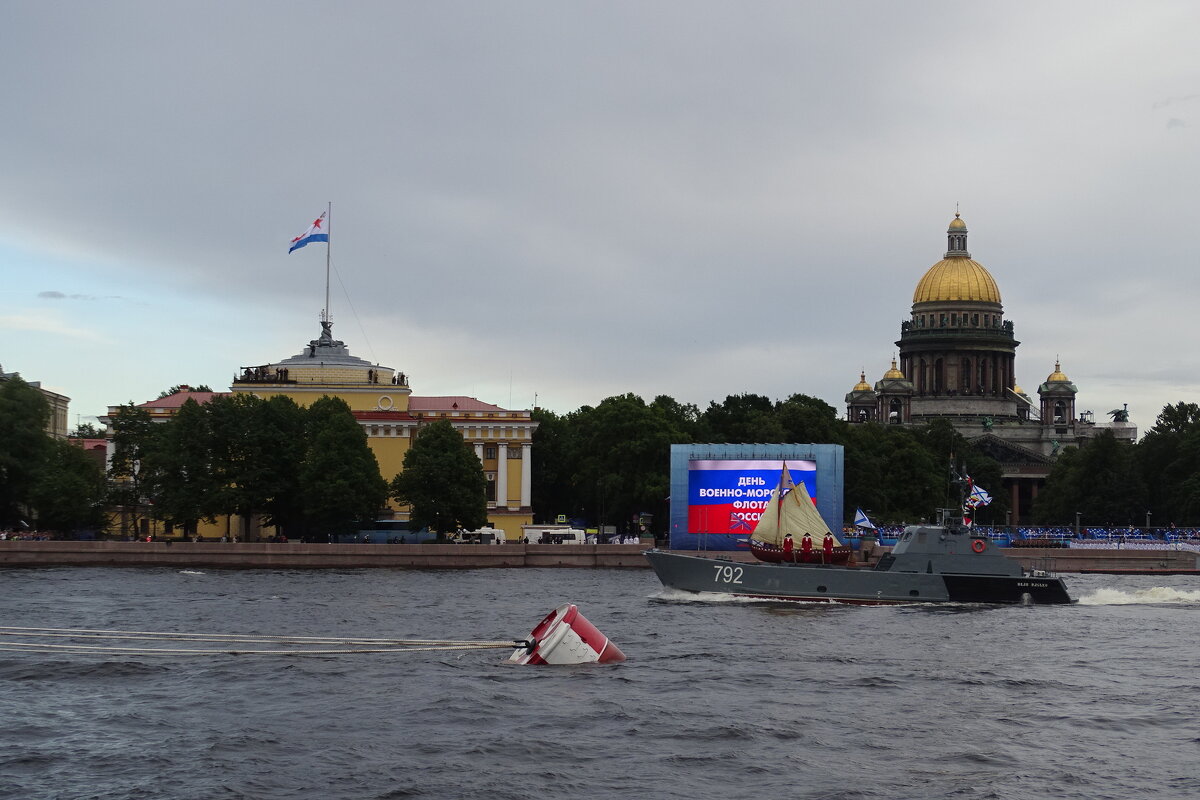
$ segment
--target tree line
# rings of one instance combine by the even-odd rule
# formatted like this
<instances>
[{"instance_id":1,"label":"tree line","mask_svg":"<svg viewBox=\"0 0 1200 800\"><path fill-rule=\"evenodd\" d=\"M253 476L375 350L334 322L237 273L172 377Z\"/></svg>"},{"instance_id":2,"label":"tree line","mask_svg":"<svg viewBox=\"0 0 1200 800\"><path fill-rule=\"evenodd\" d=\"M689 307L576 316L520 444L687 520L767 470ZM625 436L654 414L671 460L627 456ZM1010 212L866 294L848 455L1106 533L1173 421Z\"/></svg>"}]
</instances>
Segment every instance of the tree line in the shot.
<instances>
[{"instance_id":1,"label":"tree line","mask_svg":"<svg viewBox=\"0 0 1200 800\"><path fill-rule=\"evenodd\" d=\"M112 417L112 456L108 478L83 449L45 434L50 409L41 393L17 377L0 384L0 528L17 528L31 519L43 530L67 531L103 527L109 514L121 508L132 530L142 516L186 530L221 516L259 517L295 538L320 538L355 531L378 516L389 497L410 506L413 525L443 532L486 525L486 480L475 454L446 419L423 426L405 457L403 473L385 481L362 429L343 400L326 397L303 409L284 396L218 395L202 407L189 399L171 420L161 423L130 402ZM627 530L641 514L650 513L659 532L666 527L668 505L670 444L795 442L841 444L845 449L845 503L848 516L856 507L867 508L878 525L918 520L951 502L947 463L950 456L994 497L979 521L1003 521L1009 506L998 462L971 446L945 419L917 427L847 422L825 401L799 393L779 402L757 394L731 395L702 409L664 395L649 402L627 393L561 415L536 408L532 492L534 520L547 522L561 515ZM1149 511L1158 524L1200 525L1200 406L1183 402L1166 408L1140 442L1130 447L1105 432L1060 454L1033 508L1035 523L1072 525L1079 511L1093 524L1138 524Z\"/></svg>"},{"instance_id":2,"label":"tree line","mask_svg":"<svg viewBox=\"0 0 1200 800\"><path fill-rule=\"evenodd\" d=\"M936 419L925 425L904 426L844 421L833 407L819 399L799 393L779 402L757 394L730 395L703 410L662 395L649 402L629 393L562 415L535 409L533 505L536 519L551 519L558 513L600 523L628 525L639 512L655 513L656 521L665 521L669 504L669 445L696 443L826 443L843 445L846 523L856 508L868 509L876 524L895 524L929 517L934 509L956 503L948 478L950 457L979 485L989 490L994 501L976 516L983 524L1003 524L1010 507L999 462L972 446L946 419ZM1159 525L1200 526L1200 406L1183 403L1165 407L1153 427L1132 447L1104 431L1078 447L1066 447L1058 457L1032 509L1033 522L1040 525L1071 525L1079 512L1094 524L1142 524L1148 511Z\"/></svg>"},{"instance_id":3,"label":"tree line","mask_svg":"<svg viewBox=\"0 0 1200 800\"><path fill-rule=\"evenodd\" d=\"M635 394L624 394L563 415L539 409L532 413L539 426L535 433L532 495L534 519L552 519L558 514L582 518L594 524L614 524L623 529L642 513L653 513L657 529L664 530L669 507L670 444L709 443L836 443L845 447L844 484L847 513L858 507L871 510L877 523L915 521L948 504L948 455L952 454L980 485L1000 486L1000 467L994 460L976 451L945 419L920 427L845 423L834 408L820 399L799 393L779 402L758 394L731 395L703 410L662 395L647 403ZM995 504L1001 520L1008 500L998 496Z\"/></svg>"},{"instance_id":4,"label":"tree line","mask_svg":"<svg viewBox=\"0 0 1200 800\"><path fill-rule=\"evenodd\" d=\"M248 394L218 395L202 405L189 398L169 420L155 419L148 410L129 403L117 408L110 421L112 447L107 472L77 444L53 438L45 429L51 412L39 390L16 378L0 384L0 529L34 528L62 533L106 529L116 535L137 535L151 519L185 535L195 533L201 521L242 518L245 531L254 518L294 539L324 541L372 527L390 497L411 508L412 524L444 532L486 525L486 479L473 450L445 419L424 426L404 458L404 471L386 482L365 433L345 401L326 396L303 408L286 396L258 397ZM91 425L81 425L75 432L79 438L103 435Z\"/></svg>"}]
</instances>

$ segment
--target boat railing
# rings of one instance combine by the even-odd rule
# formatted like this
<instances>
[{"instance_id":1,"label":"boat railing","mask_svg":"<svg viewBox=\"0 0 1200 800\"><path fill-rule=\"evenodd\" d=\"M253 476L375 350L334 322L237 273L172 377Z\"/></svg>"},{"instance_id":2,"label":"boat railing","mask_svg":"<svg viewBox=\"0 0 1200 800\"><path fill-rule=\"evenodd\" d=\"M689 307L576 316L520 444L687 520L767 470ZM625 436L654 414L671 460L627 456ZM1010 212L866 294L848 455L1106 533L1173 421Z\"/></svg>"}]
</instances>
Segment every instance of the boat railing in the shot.
<instances>
[{"instance_id":1,"label":"boat railing","mask_svg":"<svg viewBox=\"0 0 1200 800\"><path fill-rule=\"evenodd\" d=\"M1056 559L1050 556L1042 556L1031 561L1028 571L1028 577L1042 577L1049 578L1056 577L1057 573L1056 564Z\"/></svg>"}]
</instances>

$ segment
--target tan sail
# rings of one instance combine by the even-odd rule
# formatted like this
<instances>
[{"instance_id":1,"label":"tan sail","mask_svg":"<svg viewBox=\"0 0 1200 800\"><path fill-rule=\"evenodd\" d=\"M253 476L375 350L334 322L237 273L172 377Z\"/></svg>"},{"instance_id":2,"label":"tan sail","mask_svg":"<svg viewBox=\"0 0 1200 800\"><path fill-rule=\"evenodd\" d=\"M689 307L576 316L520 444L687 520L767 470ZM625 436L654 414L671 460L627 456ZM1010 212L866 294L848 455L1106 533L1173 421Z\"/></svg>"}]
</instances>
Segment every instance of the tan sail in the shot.
<instances>
[{"instance_id":1,"label":"tan sail","mask_svg":"<svg viewBox=\"0 0 1200 800\"><path fill-rule=\"evenodd\" d=\"M751 536L752 540L781 548L786 534L791 533L795 548L799 551L801 538L807 531L814 541L814 549L819 549L826 533L833 535L816 508L803 482L794 483L785 464L782 471L779 485L774 489ZM781 489L790 489L783 497L780 501ZM841 542L834 536L834 546L840 546Z\"/></svg>"}]
</instances>

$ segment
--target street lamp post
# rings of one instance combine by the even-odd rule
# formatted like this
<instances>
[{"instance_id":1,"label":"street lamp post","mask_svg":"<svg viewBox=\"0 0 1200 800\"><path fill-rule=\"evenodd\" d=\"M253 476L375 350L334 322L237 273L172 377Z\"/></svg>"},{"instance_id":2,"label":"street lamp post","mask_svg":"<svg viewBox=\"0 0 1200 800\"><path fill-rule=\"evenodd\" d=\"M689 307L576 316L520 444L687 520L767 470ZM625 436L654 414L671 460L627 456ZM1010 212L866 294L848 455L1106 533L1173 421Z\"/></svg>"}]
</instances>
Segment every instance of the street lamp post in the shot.
<instances>
[{"instance_id":1,"label":"street lamp post","mask_svg":"<svg viewBox=\"0 0 1200 800\"><path fill-rule=\"evenodd\" d=\"M1075 537L1076 539L1080 538L1080 526L1081 512L1076 511L1075 514Z\"/></svg>"},{"instance_id":2,"label":"street lamp post","mask_svg":"<svg viewBox=\"0 0 1200 800\"><path fill-rule=\"evenodd\" d=\"M1150 532L1150 528L1151 512L1147 510L1146 515L1146 533L1149 534Z\"/></svg>"}]
</instances>

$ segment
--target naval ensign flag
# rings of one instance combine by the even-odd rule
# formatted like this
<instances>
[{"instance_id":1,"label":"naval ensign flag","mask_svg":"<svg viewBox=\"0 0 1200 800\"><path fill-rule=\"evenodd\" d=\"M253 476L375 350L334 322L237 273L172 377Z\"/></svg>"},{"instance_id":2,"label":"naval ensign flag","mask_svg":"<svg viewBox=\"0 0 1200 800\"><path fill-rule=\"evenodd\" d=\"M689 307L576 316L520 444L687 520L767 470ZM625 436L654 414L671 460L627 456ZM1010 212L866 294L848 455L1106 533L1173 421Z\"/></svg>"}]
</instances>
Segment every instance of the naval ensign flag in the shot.
<instances>
[{"instance_id":1,"label":"naval ensign flag","mask_svg":"<svg viewBox=\"0 0 1200 800\"><path fill-rule=\"evenodd\" d=\"M326 212L323 212L312 224L305 232L291 241L289 249L289 253L306 245L313 242L324 242L328 243L329 239L326 227Z\"/></svg>"}]
</instances>

